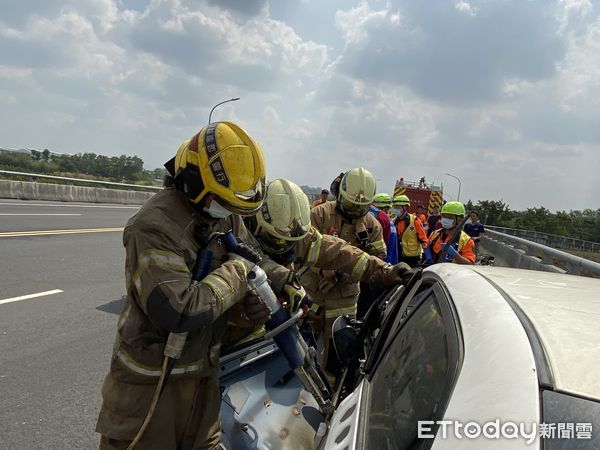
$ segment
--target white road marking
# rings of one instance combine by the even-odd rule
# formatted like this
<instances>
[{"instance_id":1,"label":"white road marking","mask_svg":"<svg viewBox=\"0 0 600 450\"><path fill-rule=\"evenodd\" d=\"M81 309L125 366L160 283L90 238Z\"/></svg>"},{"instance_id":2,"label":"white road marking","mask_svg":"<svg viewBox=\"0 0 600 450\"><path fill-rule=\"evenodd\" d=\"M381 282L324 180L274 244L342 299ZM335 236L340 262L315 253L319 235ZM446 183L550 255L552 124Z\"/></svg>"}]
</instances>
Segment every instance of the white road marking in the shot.
<instances>
[{"instance_id":1,"label":"white road marking","mask_svg":"<svg viewBox=\"0 0 600 450\"><path fill-rule=\"evenodd\" d=\"M41 204L33 203L24 203L4 202L0 202L0 206L6 205L11 206L19 206L52 207L59 207L82 208L98 208L121 209L138 209L142 206L120 206L98 205L84 205L76 204L72 205L66 204L47 204L39 203Z\"/></svg>"},{"instance_id":2,"label":"white road marking","mask_svg":"<svg viewBox=\"0 0 600 450\"><path fill-rule=\"evenodd\" d=\"M26 231L0 232L0 238L16 237L31 236L40 236L57 235L72 234L91 233L114 232L120 232L124 230L122 227L117 227L115 228L102 228L80 229L54 230Z\"/></svg>"},{"instance_id":3,"label":"white road marking","mask_svg":"<svg viewBox=\"0 0 600 450\"><path fill-rule=\"evenodd\" d=\"M15 302L28 299L56 294L65 292L59 289L55 289L49 291L41 292L33 294L29 294L27 295L0 300L0 304Z\"/></svg>"},{"instance_id":4,"label":"white road marking","mask_svg":"<svg viewBox=\"0 0 600 450\"><path fill-rule=\"evenodd\" d=\"M80 216L83 214L79 213L26 213L0 213L0 216Z\"/></svg>"}]
</instances>

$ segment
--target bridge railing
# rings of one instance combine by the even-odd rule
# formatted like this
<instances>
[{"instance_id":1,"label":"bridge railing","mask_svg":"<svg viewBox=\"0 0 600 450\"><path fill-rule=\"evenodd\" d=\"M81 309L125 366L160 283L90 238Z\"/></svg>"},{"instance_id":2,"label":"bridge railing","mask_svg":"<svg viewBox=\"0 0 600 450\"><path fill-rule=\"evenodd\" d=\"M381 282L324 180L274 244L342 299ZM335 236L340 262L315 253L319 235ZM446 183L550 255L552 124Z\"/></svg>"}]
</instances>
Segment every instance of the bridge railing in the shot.
<instances>
[{"instance_id":1,"label":"bridge railing","mask_svg":"<svg viewBox=\"0 0 600 450\"><path fill-rule=\"evenodd\" d=\"M600 278L600 264L532 241L492 230L487 227L482 245L493 254L499 254L508 266L555 272L565 272L570 274L588 276Z\"/></svg>"},{"instance_id":2,"label":"bridge railing","mask_svg":"<svg viewBox=\"0 0 600 450\"><path fill-rule=\"evenodd\" d=\"M517 229L486 225L486 230L491 230L518 237L554 248L559 249L568 249L600 253L600 243L582 240L551 234L528 230Z\"/></svg>"},{"instance_id":3,"label":"bridge railing","mask_svg":"<svg viewBox=\"0 0 600 450\"><path fill-rule=\"evenodd\" d=\"M40 174L12 171L4 170L0 170L0 174L23 177L27 177L31 181L35 181L39 178L44 179L60 180L69 184L74 183L83 183L101 186L106 186L118 188L126 188L130 189L134 188L142 190L159 191L163 189L162 187L144 185L130 184L124 183L93 180L65 177Z\"/></svg>"}]
</instances>

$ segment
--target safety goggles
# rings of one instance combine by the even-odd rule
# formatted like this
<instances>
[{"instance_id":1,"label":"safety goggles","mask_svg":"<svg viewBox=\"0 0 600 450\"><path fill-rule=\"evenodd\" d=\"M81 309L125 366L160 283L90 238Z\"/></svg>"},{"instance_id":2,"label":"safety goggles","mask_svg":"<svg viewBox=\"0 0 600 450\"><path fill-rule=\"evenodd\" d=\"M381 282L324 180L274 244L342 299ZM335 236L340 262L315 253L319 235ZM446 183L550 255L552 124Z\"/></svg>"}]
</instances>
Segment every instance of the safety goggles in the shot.
<instances>
[{"instance_id":1,"label":"safety goggles","mask_svg":"<svg viewBox=\"0 0 600 450\"><path fill-rule=\"evenodd\" d=\"M266 194L264 178L261 178L254 187L253 189L242 192L233 192L235 198L239 200L239 203L234 204L213 193L212 195L215 197L219 204L233 213L244 216L253 215L257 213L262 205Z\"/></svg>"},{"instance_id":2,"label":"safety goggles","mask_svg":"<svg viewBox=\"0 0 600 450\"><path fill-rule=\"evenodd\" d=\"M354 203L342 198L340 201L340 207L345 214L352 218L360 218L366 214L370 205L368 204L360 204Z\"/></svg>"}]
</instances>

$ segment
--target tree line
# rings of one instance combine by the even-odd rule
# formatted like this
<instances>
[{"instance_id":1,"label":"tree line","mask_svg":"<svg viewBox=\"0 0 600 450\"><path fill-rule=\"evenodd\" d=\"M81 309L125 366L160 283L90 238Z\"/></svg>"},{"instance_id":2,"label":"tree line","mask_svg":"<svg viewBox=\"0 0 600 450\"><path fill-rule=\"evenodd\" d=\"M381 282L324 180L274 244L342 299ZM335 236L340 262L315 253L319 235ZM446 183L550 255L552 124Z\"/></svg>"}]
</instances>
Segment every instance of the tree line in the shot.
<instances>
[{"instance_id":1,"label":"tree line","mask_svg":"<svg viewBox=\"0 0 600 450\"><path fill-rule=\"evenodd\" d=\"M79 153L74 155L56 154L46 149L43 151L31 150L30 153L6 151L0 152L0 169L36 173L49 175L70 176L87 178L92 177L109 181L136 183L151 183L156 179L162 179L164 175L164 169L158 168L150 171L143 168L144 162L140 157L123 155L110 157L93 153Z\"/></svg>"},{"instance_id":2,"label":"tree line","mask_svg":"<svg viewBox=\"0 0 600 450\"><path fill-rule=\"evenodd\" d=\"M123 155L110 157L93 153L80 153L73 155L55 154L46 149L42 151L33 150L26 152L0 151L0 169L81 178L94 178L109 181L144 184L151 184L157 180L162 180L165 173L164 169L145 170L143 161L140 157ZM524 211L511 210L508 204L502 201L487 200L479 201L475 204L470 199L465 205L467 211L476 210L482 222L491 225L537 231L600 243L600 210L586 209L582 211L559 211L554 213L543 207L528 208ZM305 192L312 190L320 194L320 189L301 186Z\"/></svg>"},{"instance_id":3,"label":"tree line","mask_svg":"<svg viewBox=\"0 0 600 450\"><path fill-rule=\"evenodd\" d=\"M489 200L479 201L475 204L469 200L465 205L466 211L477 211L481 221L489 225L529 230L569 237L594 242L600 242L600 209L586 209L582 211L577 210L552 212L544 207L535 207L520 211L511 210L506 202Z\"/></svg>"}]
</instances>

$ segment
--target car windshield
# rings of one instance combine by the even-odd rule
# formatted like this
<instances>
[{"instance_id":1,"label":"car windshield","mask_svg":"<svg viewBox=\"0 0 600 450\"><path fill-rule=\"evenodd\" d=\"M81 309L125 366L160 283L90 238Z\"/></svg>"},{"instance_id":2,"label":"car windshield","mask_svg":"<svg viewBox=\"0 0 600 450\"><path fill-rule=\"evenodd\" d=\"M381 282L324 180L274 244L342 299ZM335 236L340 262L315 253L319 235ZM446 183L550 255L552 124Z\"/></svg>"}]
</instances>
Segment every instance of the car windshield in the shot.
<instances>
[{"instance_id":1,"label":"car windshield","mask_svg":"<svg viewBox=\"0 0 600 450\"><path fill-rule=\"evenodd\" d=\"M600 448L600 402L548 390L544 390L542 396L544 421L540 428L540 433L544 438L544 450L566 449L573 450L581 449Z\"/></svg>"}]
</instances>

